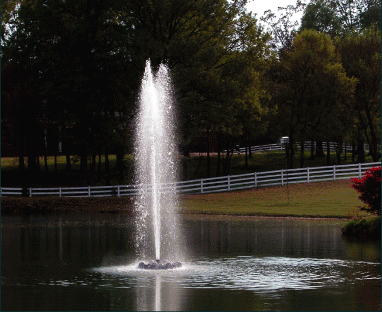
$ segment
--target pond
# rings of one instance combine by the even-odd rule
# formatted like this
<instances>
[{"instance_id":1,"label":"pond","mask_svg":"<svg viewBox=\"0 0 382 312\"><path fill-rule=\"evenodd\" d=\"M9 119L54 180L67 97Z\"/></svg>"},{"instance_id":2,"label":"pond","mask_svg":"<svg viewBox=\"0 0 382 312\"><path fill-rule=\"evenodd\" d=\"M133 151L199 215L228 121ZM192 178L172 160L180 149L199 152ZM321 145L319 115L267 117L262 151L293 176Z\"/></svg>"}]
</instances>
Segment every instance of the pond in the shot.
<instances>
[{"instance_id":1,"label":"pond","mask_svg":"<svg viewBox=\"0 0 382 312\"><path fill-rule=\"evenodd\" d=\"M132 218L127 216L115 214L85 216L2 216L1 251L1 310L349 310L380 310L381 298L381 242L353 240L342 237L340 230L345 221L335 220L291 219L183 215L181 227L185 235L184 244L188 252L181 268L161 271L137 269L139 259L134 255L132 243Z\"/></svg>"}]
</instances>

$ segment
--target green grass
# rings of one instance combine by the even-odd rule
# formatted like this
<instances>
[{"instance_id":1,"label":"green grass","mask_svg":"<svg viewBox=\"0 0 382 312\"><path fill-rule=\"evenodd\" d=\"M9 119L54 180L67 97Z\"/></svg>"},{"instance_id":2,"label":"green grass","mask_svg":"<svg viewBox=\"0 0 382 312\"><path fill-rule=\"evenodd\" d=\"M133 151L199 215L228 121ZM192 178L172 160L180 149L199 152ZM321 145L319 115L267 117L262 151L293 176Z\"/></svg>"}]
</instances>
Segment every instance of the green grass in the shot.
<instances>
[{"instance_id":1,"label":"green grass","mask_svg":"<svg viewBox=\"0 0 382 312\"><path fill-rule=\"evenodd\" d=\"M351 180L344 180L332 182L321 182L289 185L289 205L287 195L287 186L267 188L261 188L249 191L222 193L199 195L186 195L182 197L181 213L187 213L218 214L241 215L291 216L320 217L339 217L343 218L366 217L367 213L359 210L358 208L362 203L358 198L358 193L353 190L350 186Z\"/></svg>"}]
</instances>

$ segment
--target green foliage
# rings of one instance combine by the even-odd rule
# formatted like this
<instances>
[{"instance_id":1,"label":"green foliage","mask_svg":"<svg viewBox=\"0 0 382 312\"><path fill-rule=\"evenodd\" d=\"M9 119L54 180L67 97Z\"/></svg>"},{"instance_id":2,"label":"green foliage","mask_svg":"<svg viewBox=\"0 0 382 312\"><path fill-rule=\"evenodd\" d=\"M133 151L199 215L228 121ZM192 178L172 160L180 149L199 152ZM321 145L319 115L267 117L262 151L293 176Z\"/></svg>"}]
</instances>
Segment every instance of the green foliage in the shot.
<instances>
[{"instance_id":1,"label":"green foliage","mask_svg":"<svg viewBox=\"0 0 382 312\"><path fill-rule=\"evenodd\" d=\"M321 0L311 0L311 2L307 5L301 21L301 26L300 30L307 29L313 29L330 35L333 37L338 36L343 37L354 32L359 32L373 25L380 29L381 25L381 0L349 0L345 1L337 0L329 0L325 1Z\"/></svg>"},{"instance_id":2,"label":"green foliage","mask_svg":"<svg viewBox=\"0 0 382 312\"><path fill-rule=\"evenodd\" d=\"M16 25L13 32L9 31L2 41L2 63L4 120L9 133L17 133L14 141L18 149L24 140L28 142L27 151L32 169L33 159L41 153L42 135L29 129L45 128L41 121L55 125L64 145L64 153L77 153L80 157L82 170L86 170L87 156L116 150L123 154L129 141L128 128L134 116L137 94L146 59L150 58L154 67L165 61L171 69L177 92L176 96L181 108L181 119L187 131L208 127L220 128L223 133L234 136L239 135L243 127L238 121L243 114L252 117L246 120L247 124L261 115L260 100L263 93L259 78L266 67L267 43L269 36L262 31L254 17L246 13L244 0L230 1L220 0L196 1L180 0L142 1L138 0L124 1L59 1L31 0L2 4L2 31L12 24ZM68 129L73 129L74 135L70 135ZM186 131L184 141L188 140Z\"/></svg>"},{"instance_id":3,"label":"green foliage","mask_svg":"<svg viewBox=\"0 0 382 312\"><path fill-rule=\"evenodd\" d=\"M335 42L337 50L341 55L342 63L347 75L357 79L354 101L349 102L347 108L350 114L354 116L355 120L353 122L362 132L370 147L370 153L374 161L378 161L380 157L381 127L381 108L380 110L381 97L381 33L379 29L375 27L371 27L359 33L353 33L341 39L337 38Z\"/></svg>"},{"instance_id":4,"label":"green foliage","mask_svg":"<svg viewBox=\"0 0 382 312\"><path fill-rule=\"evenodd\" d=\"M376 3L372 4L368 9L360 14L360 23L363 29L366 29L372 26L378 27L380 31L381 29L381 5L380 1L376 1Z\"/></svg>"},{"instance_id":5,"label":"green foliage","mask_svg":"<svg viewBox=\"0 0 382 312\"><path fill-rule=\"evenodd\" d=\"M294 38L293 44L290 50L282 55L279 60L274 63L272 78L274 83L272 92L273 96L272 100L278 109L277 113L273 121L278 127L279 135L288 134L292 144L297 140L312 140L316 141L324 139L330 140L341 140L345 136L347 126L350 120L347 116L348 112L346 106L353 96L356 80L348 77L341 63L340 55L336 50L330 36L311 30L304 30Z\"/></svg>"},{"instance_id":6,"label":"green foliage","mask_svg":"<svg viewBox=\"0 0 382 312\"><path fill-rule=\"evenodd\" d=\"M358 220L355 219L346 224L341 230L343 235L349 236L362 237L366 236L370 237L381 238L381 220L380 216L375 218L369 219L362 218Z\"/></svg>"},{"instance_id":7,"label":"green foliage","mask_svg":"<svg viewBox=\"0 0 382 312\"><path fill-rule=\"evenodd\" d=\"M310 29L325 33L333 37L339 34L341 30L340 25L340 21L335 9L329 2L320 0L309 3L305 9L304 15L301 20L301 24L300 29L302 30L306 29Z\"/></svg>"}]
</instances>

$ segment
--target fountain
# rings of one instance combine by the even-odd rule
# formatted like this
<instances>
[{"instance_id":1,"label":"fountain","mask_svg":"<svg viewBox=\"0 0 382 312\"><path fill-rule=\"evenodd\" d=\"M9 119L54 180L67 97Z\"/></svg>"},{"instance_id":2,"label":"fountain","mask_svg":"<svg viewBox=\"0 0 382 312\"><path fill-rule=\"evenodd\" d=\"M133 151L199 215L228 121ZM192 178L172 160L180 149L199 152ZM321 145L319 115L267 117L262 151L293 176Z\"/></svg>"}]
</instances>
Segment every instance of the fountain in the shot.
<instances>
[{"instance_id":1,"label":"fountain","mask_svg":"<svg viewBox=\"0 0 382 312\"><path fill-rule=\"evenodd\" d=\"M177 174L177 162L178 158L175 127L175 110L170 77L168 68L162 63L156 73L152 71L149 59L146 64L139 97L139 111L137 121L135 138L135 182L139 187L139 195L136 200L135 207L138 214L136 221L136 241L135 246L139 257L150 258L155 257L155 261L141 262L138 268L147 269L167 269L182 266L179 261L172 262L164 259L179 259L180 252L178 223L176 219L176 210L179 206L175 186Z\"/></svg>"}]
</instances>

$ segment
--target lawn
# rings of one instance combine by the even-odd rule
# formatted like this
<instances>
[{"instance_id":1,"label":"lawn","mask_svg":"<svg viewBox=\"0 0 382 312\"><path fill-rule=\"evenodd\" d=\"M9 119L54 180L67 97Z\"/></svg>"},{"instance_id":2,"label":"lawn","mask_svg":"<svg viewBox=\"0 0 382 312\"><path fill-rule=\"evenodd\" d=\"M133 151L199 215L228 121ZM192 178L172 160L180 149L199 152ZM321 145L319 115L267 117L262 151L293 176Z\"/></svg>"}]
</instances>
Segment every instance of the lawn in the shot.
<instances>
[{"instance_id":1,"label":"lawn","mask_svg":"<svg viewBox=\"0 0 382 312\"><path fill-rule=\"evenodd\" d=\"M357 206L361 206L362 202L358 198L358 194L354 189L350 188L351 180L343 180L331 182L320 182L289 185L289 203L288 205L287 186L254 189L249 191L222 193L199 195L188 195L182 196L181 213L188 213L219 214L240 215L292 216L309 217L342 217L346 218L367 216L367 212L360 212Z\"/></svg>"},{"instance_id":2,"label":"lawn","mask_svg":"<svg viewBox=\"0 0 382 312\"><path fill-rule=\"evenodd\" d=\"M352 180L343 180L339 181L307 183L289 185L289 205L287 195L287 186L263 188L237 192L218 193L199 195L180 195L179 214L203 214L226 215L297 217L343 218L366 217L367 213L359 210L357 206L361 206L362 202L358 198L358 193L350 187ZM22 212L29 204L37 211L46 212L63 213L67 212L76 213L119 212L125 213L132 212L134 197L89 198L47 197L3 197L1 200L2 212Z\"/></svg>"}]
</instances>

